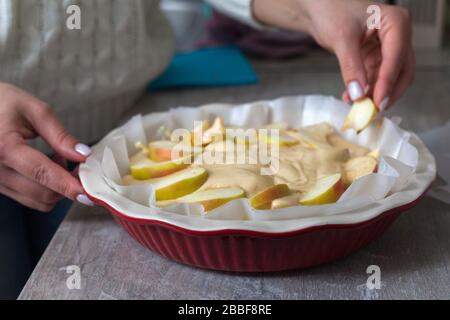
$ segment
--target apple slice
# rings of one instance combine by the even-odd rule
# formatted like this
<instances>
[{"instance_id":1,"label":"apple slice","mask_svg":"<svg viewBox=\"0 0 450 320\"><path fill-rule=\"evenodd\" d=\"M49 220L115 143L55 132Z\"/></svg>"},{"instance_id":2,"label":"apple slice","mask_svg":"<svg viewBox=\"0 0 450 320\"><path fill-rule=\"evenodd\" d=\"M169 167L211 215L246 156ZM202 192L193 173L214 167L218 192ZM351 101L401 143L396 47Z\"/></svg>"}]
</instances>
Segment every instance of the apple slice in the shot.
<instances>
[{"instance_id":1,"label":"apple slice","mask_svg":"<svg viewBox=\"0 0 450 320\"><path fill-rule=\"evenodd\" d=\"M342 175L338 173L319 179L311 190L302 196L299 203L303 205L318 205L332 203L336 202L339 198L345 189L342 177Z\"/></svg>"},{"instance_id":2,"label":"apple slice","mask_svg":"<svg viewBox=\"0 0 450 320\"><path fill-rule=\"evenodd\" d=\"M378 111L373 101L369 97L359 101L355 101L345 121L342 129L344 130L352 128L358 133L365 129L370 123L374 118L378 112Z\"/></svg>"},{"instance_id":3,"label":"apple slice","mask_svg":"<svg viewBox=\"0 0 450 320\"><path fill-rule=\"evenodd\" d=\"M361 156L363 157L358 157L350 159L345 163L343 167L344 175L344 180L347 186L349 185L359 178L375 172L377 168L377 160L370 156Z\"/></svg>"},{"instance_id":4,"label":"apple slice","mask_svg":"<svg viewBox=\"0 0 450 320\"><path fill-rule=\"evenodd\" d=\"M171 141L156 141L150 143L148 149L149 156L151 160L158 162L161 162L168 161L172 160L172 151L173 149L176 145L176 143Z\"/></svg>"},{"instance_id":5,"label":"apple slice","mask_svg":"<svg viewBox=\"0 0 450 320\"><path fill-rule=\"evenodd\" d=\"M178 131L176 136L173 134L177 131L172 132L170 139L172 142L184 144L186 147L201 147L204 145L203 140L203 136L205 131L206 131L211 127L209 122L206 120L202 121L196 121L194 129L190 131L186 131L182 136L178 136Z\"/></svg>"},{"instance_id":6,"label":"apple slice","mask_svg":"<svg viewBox=\"0 0 450 320\"><path fill-rule=\"evenodd\" d=\"M208 177L208 174L205 168L199 167L193 167L172 174L160 180L154 184L155 188L156 201L172 200L179 198L191 193L192 193L201 187Z\"/></svg>"},{"instance_id":7,"label":"apple slice","mask_svg":"<svg viewBox=\"0 0 450 320\"><path fill-rule=\"evenodd\" d=\"M223 139L225 135L225 127L222 118L218 117L217 117L213 123L213 125L203 133L203 144L209 144L215 141L223 140Z\"/></svg>"},{"instance_id":8,"label":"apple slice","mask_svg":"<svg viewBox=\"0 0 450 320\"><path fill-rule=\"evenodd\" d=\"M210 189L197 192L191 194L179 199L179 202L190 203L197 203L203 205L205 211L210 211L225 204L226 203L235 199L241 198L245 197L245 192L243 189L235 187L228 188L224 188Z\"/></svg>"},{"instance_id":9,"label":"apple slice","mask_svg":"<svg viewBox=\"0 0 450 320\"><path fill-rule=\"evenodd\" d=\"M138 159L138 161L132 161L130 167L131 175L136 179L140 180L144 180L156 178L166 176L173 173L181 170L189 166L192 161L192 155L186 157L164 162L156 162L149 159L148 158Z\"/></svg>"},{"instance_id":10,"label":"apple slice","mask_svg":"<svg viewBox=\"0 0 450 320\"><path fill-rule=\"evenodd\" d=\"M197 124L194 128L190 133L192 146L199 147L199 146L203 146L205 144L204 139L204 132L206 132L211 126L209 122L210 121L204 120Z\"/></svg>"},{"instance_id":11,"label":"apple slice","mask_svg":"<svg viewBox=\"0 0 450 320\"><path fill-rule=\"evenodd\" d=\"M263 210L270 209L272 205L272 201L279 198L287 196L290 194L290 188L285 184L279 184L270 187L258 193L249 199L251 205L256 209Z\"/></svg>"},{"instance_id":12,"label":"apple slice","mask_svg":"<svg viewBox=\"0 0 450 320\"><path fill-rule=\"evenodd\" d=\"M156 141L149 144L148 150L148 154L151 160L158 162L162 162L167 161L178 159L184 157L188 157L192 152L199 152L193 148L189 146L180 145L172 141L168 141L162 140L164 141ZM173 152L176 151L176 154Z\"/></svg>"},{"instance_id":13,"label":"apple slice","mask_svg":"<svg viewBox=\"0 0 450 320\"><path fill-rule=\"evenodd\" d=\"M299 140L298 140L291 136L280 132L280 134L278 135L272 135L268 133L268 134L263 137L265 143L269 144L277 144L280 146L284 147L288 147L293 146L299 144Z\"/></svg>"},{"instance_id":14,"label":"apple slice","mask_svg":"<svg viewBox=\"0 0 450 320\"><path fill-rule=\"evenodd\" d=\"M127 175L122 178L122 184L128 186L132 185L151 184L158 180L160 178L154 179L140 180L136 179L131 175Z\"/></svg>"},{"instance_id":15,"label":"apple slice","mask_svg":"<svg viewBox=\"0 0 450 320\"><path fill-rule=\"evenodd\" d=\"M369 156L377 160L379 159L380 155L380 151L379 149L375 149L370 152L366 154L368 155L366 156Z\"/></svg>"},{"instance_id":16,"label":"apple slice","mask_svg":"<svg viewBox=\"0 0 450 320\"><path fill-rule=\"evenodd\" d=\"M287 135L297 140L302 146L313 149L317 149L319 146L317 142L313 140L304 133L297 129L292 129L285 131Z\"/></svg>"},{"instance_id":17,"label":"apple slice","mask_svg":"<svg viewBox=\"0 0 450 320\"><path fill-rule=\"evenodd\" d=\"M272 202L272 204L271 208L273 209L277 209L291 207L297 205L298 205L301 196L299 193L295 193L295 194L290 195L276 199Z\"/></svg>"}]
</instances>

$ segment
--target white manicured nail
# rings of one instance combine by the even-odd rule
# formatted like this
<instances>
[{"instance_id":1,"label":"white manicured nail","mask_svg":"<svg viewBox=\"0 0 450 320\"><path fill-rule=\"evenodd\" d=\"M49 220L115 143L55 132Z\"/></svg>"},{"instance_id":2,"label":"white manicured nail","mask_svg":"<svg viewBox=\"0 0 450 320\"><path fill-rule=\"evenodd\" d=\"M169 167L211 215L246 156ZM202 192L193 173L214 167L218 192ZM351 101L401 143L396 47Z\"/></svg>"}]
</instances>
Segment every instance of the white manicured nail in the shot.
<instances>
[{"instance_id":1,"label":"white manicured nail","mask_svg":"<svg viewBox=\"0 0 450 320\"><path fill-rule=\"evenodd\" d=\"M87 157L88 156L92 153L92 151L90 147L84 144L80 143L75 146L75 151L80 154Z\"/></svg>"},{"instance_id":2,"label":"white manicured nail","mask_svg":"<svg viewBox=\"0 0 450 320\"><path fill-rule=\"evenodd\" d=\"M77 196L76 199L78 202L87 206L94 206L94 204L86 195L82 194L81 194Z\"/></svg>"},{"instance_id":3,"label":"white manicured nail","mask_svg":"<svg viewBox=\"0 0 450 320\"><path fill-rule=\"evenodd\" d=\"M385 111L389 103L389 97L385 97L381 102L379 105L379 108L381 112Z\"/></svg>"},{"instance_id":4,"label":"white manicured nail","mask_svg":"<svg viewBox=\"0 0 450 320\"><path fill-rule=\"evenodd\" d=\"M352 101L355 101L363 97L364 93L363 89L358 81L354 80L354 81L349 82L347 90L348 90L348 93Z\"/></svg>"}]
</instances>

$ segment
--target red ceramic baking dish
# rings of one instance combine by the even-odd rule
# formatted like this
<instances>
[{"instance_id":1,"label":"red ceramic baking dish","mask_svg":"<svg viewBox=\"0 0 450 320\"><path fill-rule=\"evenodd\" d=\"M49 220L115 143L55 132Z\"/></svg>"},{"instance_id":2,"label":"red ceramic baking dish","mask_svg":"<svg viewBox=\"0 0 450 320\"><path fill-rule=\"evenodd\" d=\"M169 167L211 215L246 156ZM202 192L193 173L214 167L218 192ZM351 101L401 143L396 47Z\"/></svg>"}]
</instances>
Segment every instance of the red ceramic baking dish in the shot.
<instances>
[{"instance_id":1,"label":"red ceramic baking dish","mask_svg":"<svg viewBox=\"0 0 450 320\"><path fill-rule=\"evenodd\" d=\"M116 221L135 239L143 246L165 257L181 263L208 269L239 272L269 272L305 268L323 264L349 255L361 248L380 236L397 218L404 211L414 206L419 201L420 197L412 202L389 210L370 220L355 224L329 225L318 226L284 233L272 233L241 230L197 231L182 228L155 220L134 219L125 214L119 212L101 200L90 196L92 201L109 209Z\"/></svg>"},{"instance_id":2,"label":"red ceramic baking dish","mask_svg":"<svg viewBox=\"0 0 450 320\"><path fill-rule=\"evenodd\" d=\"M409 140L409 151L417 153L417 161L413 172L403 184L401 188L363 206L339 212L333 209L331 213L323 214L323 207L319 206L317 215L304 216L287 219L261 220L255 219L241 220L233 218L219 219L177 212L152 206L149 198L140 202L133 200L133 193L125 187L113 184L105 178L105 169L103 164L111 160L106 152L108 148L126 150L125 141L119 149L115 143L123 137L123 126L109 133L100 143L93 147L93 153L86 163L80 166L80 179L87 194L92 201L107 208L118 223L135 239L143 246L161 255L177 262L208 269L241 272L261 272L278 271L309 267L332 261L349 255L380 236L397 218L401 213L414 206L426 192L436 175L436 165L433 157L420 139L412 133L405 135ZM284 98L268 103L273 109L263 113L265 104L257 103L253 106L245 105L235 109L219 105L197 108L189 111L200 119L209 110L224 116L229 115L230 123L242 121L257 113L261 119L265 114L281 116L284 112L293 112L299 117L309 115L311 122L324 119L335 120L337 112L344 113L349 106L342 106L334 99L313 96L309 98L299 97ZM143 117L141 123L147 136L151 135L148 130L156 130L158 125L167 118L167 113L158 113ZM238 212L239 208L230 202L228 211ZM185 110L180 110L180 115L175 122L183 121ZM128 156L121 160L128 170ZM136 141L136 131L127 142ZM391 135L383 138L391 145ZM318 114L319 105L325 110L322 114ZM119 172L110 172L122 180Z\"/></svg>"}]
</instances>

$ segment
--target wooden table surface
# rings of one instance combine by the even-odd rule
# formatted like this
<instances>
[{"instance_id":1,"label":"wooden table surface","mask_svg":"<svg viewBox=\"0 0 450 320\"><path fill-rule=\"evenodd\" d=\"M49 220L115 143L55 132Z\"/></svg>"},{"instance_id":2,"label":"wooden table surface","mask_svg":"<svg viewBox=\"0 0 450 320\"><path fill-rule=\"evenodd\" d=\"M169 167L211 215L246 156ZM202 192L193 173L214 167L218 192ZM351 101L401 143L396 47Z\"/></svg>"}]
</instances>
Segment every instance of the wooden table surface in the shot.
<instances>
[{"instance_id":1,"label":"wooden table surface","mask_svg":"<svg viewBox=\"0 0 450 320\"><path fill-rule=\"evenodd\" d=\"M426 196L416 207L405 212L382 237L348 258L324 266L291 272L264 274L237 274L202 270L172 262L142 247L114 222L105 209L98 207L90 208L75 204L60 227L21 294L19 299L258 299L450 299L450 205ZM167 91L146 96L129 115L163 110L180 105L198 105L210 102L243 102L296 94L322 94L340 96L343 87L335 59L324 53L319 52L297 60L282 62L252 61L261 82L256 86ZM446 123L450 118L450 52L423 51L419 53L416 82L406 95L389 114L403 117L402 127L419 133ZM381 289L369 290L366 285L368 275L365 270L371 265L378 265L381 270ZM67 266L76 266L80 268L81 289L68 289L66 282L68 277Z\"/></svg>"}]
</instances>

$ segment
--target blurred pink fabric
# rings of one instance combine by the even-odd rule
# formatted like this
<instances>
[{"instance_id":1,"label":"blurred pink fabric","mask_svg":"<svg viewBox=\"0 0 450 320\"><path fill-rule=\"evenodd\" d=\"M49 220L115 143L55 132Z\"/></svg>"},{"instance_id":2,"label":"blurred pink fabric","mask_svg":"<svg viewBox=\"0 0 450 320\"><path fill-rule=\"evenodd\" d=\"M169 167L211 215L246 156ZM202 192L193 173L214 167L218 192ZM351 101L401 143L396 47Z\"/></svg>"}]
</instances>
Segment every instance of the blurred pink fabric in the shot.
<instances>
[{"instance_id":1,"label":"blurred pink fabric","mask_svg":"<svg viewBox=\"0 0 450 320\"><path fill-rule=\"evenodd\" d=\"M257 30L252 28L237 21L222 15L215 11L207 24L207 29L205 38L199 44L200 47L209 47L213 46L234 44L241 48L245 53L259 57L280 59L287 58L291 58L302 55L314 47L316 47L314 40L307 34L281 31L268 28L269 29Z\"/></svg>"}]
</instances>

